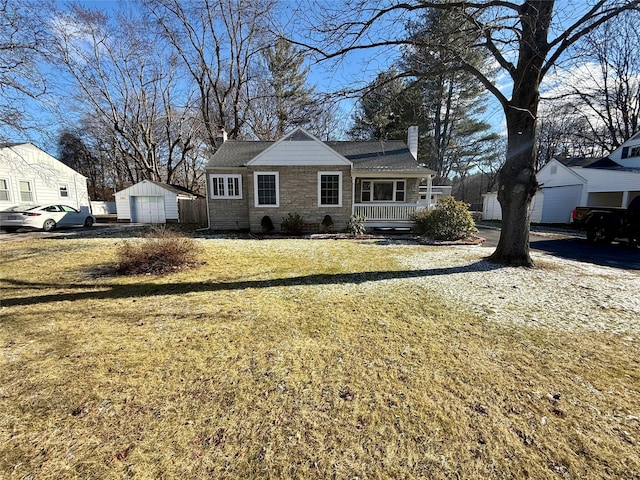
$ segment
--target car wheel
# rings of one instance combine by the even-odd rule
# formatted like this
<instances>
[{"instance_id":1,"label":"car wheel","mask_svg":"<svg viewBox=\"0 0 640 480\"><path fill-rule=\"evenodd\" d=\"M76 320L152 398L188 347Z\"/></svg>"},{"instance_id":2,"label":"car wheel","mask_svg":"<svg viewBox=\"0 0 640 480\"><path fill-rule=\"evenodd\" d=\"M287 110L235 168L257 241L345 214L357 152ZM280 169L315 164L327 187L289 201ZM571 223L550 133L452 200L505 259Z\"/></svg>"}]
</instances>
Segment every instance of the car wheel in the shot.
<instances>
[{"instance_id":1,"label":"car wheel","mask_svg":"<svg viewBox=\"0 0 640 480\"><path fill-rule=\"evenodd\" d=\"M608 233L607 229L604 225L598 224L600 225L595 225L590 227L587 231L587 241L594 243L610 243L612 239Z\"/></svg>"},{"instance_id":2,"label":"car wheel","mask_svg":"<svg viewBox=\"0 0 640 480\"><path fill-rule=\"evenodd\" d=\"M43 231L48 232L54 230L56 226L56 222L52 219L48 219L44 222L42 227Z\"/></svg>"},{"instance_id":3,"label":"car wheel","mask_svg":"<svg viewBox=\"0 0 640 480\"><path fill-rule=\"evenodd\" d=\"M93 223L94 225L94 221L93 217L88 217L85 219L84 226L87 227L92 227Z\"/></svg>"}]
</instances>

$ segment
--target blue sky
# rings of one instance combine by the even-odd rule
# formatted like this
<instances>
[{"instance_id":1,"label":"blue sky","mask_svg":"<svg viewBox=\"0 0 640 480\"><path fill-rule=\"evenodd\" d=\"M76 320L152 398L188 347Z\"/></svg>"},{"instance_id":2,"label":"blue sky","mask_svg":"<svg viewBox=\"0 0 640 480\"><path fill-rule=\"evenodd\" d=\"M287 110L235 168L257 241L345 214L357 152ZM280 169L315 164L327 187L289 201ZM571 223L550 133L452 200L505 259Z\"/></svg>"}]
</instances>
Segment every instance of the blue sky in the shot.
<instances>
[{"instance_id":1,"label":"blue sky","mask_svg":"<svg viewBox=\"0 0 640 480\"><path fill-rule=\"evenodd\" d=\"M342 89L363 86L374 78L377 73L389 67L397 51L378 49L376 50L362 50L353 52L347 55L343 61L337 63L327 62L314 63L310 62L310 69L309 82L316 86L317 90L323 92L331 92ZM504 112L493 96L488 95L489 104L484 119L491 124L496 132L503 133L505 128ZM82 0L80 3L89 7L112 11L124 5L132 6L136 3L123 0ZM568 9L566 0L560 0L558 4L557 11L561 22L575 19L577 6ZM349 99L341 102L345 123L352 117L356 100ZM52 140L35 137L35 141L46 147ZM505 78L503 83L507 92L510 85L510 79ZM58 5L63 5L68 2L61 0L57 0ZM285 0L285 12L288 4ZM296 3L292 1L290 5Z\"/></svg>"}]
</instances>

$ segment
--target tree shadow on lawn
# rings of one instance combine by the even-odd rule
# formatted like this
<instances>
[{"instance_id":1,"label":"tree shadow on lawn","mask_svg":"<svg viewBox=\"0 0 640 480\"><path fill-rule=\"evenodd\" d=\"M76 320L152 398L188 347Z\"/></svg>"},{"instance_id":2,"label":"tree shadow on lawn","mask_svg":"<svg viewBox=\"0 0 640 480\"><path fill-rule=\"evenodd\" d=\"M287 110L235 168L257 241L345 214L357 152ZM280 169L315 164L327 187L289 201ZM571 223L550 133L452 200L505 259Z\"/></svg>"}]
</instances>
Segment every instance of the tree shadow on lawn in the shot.
<instances>
[{"instance_id":1,"label":"tree shadow on lawn","mask_svg":"<svg viewBox=\"0 0 640 480\"><path fill-rule=\"evenodd\" d=\"M90 289L93 291L77 292L65 292L46 295L35 295L26 297L6 298L1 300L0 305L5 306L30 305L66 301L99 300L127 298L138 298L199 292L216 291L226 291L280 287L352 284L398 279L407 279L464 273L491 271L503 268L502 265L486 260L482 260L468 265L453 267L415 270L385 271L374 271L339 274L322 274L308 275L286 278L224 282L212 282L208 281L196 282L161 283L145 282L121 285L116 283L95 285L41 283L7 279L2 280L15 287L36 289L43 288L72 289Z\"/></svg>"}]
</instances>

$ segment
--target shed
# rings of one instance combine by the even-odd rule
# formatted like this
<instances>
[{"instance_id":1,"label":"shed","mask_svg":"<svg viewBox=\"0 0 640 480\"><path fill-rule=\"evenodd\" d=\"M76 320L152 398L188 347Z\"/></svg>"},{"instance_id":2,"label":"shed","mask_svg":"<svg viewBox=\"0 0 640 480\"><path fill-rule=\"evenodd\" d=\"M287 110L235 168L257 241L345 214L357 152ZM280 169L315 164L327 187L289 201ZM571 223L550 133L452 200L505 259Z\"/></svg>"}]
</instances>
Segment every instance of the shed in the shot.
<instances>
[{"instance_id":1,"label":"shed","mask_svg":"<svg viewBox=\"0 0 640 480\"><path fill-rule=\"evenodd\" d=\"M502 210L497 198L497 192L490 192L483 195L483 214L482 218L485 220L502 220ZM533 199L530 208L530 219L531 223L541 223L542 219L542 212L544 200L544 193L541 191L537 191Z\"/></svg>"},{"instance_id":2,"label":"shed","mask_svg":"<svg viewBox=\"0 0 640 480\"><path fill-rule=\"evenodd\" d=\"M200 196L181 187L148 180L144 180L129 187L115 193L115 198L117 217L118 222L145 223L155 224L174 223L180 222L179 207L179 200L195 200Z\"/></svg>"}]
</instances>

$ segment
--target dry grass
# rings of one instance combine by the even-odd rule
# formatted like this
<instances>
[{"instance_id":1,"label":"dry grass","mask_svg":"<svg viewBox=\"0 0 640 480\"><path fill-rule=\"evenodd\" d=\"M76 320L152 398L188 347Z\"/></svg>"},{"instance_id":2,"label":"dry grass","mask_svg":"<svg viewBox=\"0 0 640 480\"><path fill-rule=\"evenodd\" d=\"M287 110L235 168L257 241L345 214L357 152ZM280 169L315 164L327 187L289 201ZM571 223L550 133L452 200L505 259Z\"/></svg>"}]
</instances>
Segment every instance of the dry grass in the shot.
<instances>
[{"instance_id":1,"label":"dry grass","mask_svg":"<svg viewBox=\"0 0 640 480\"><path fill-rule=\"evenodd\" d=\"M447 299L428 295L394 259L429 247L376 246L346 241L209 241L204 244L201 267L160 277L95 277L92 273L116 262L115 240L35 240L7 244L2 258L3 296L0 325L0 478L464 478L639 478L640 464L640 355L637 340L590 332L575 334L496 324L459 312Z\"/></svg>"}]
</instances>

